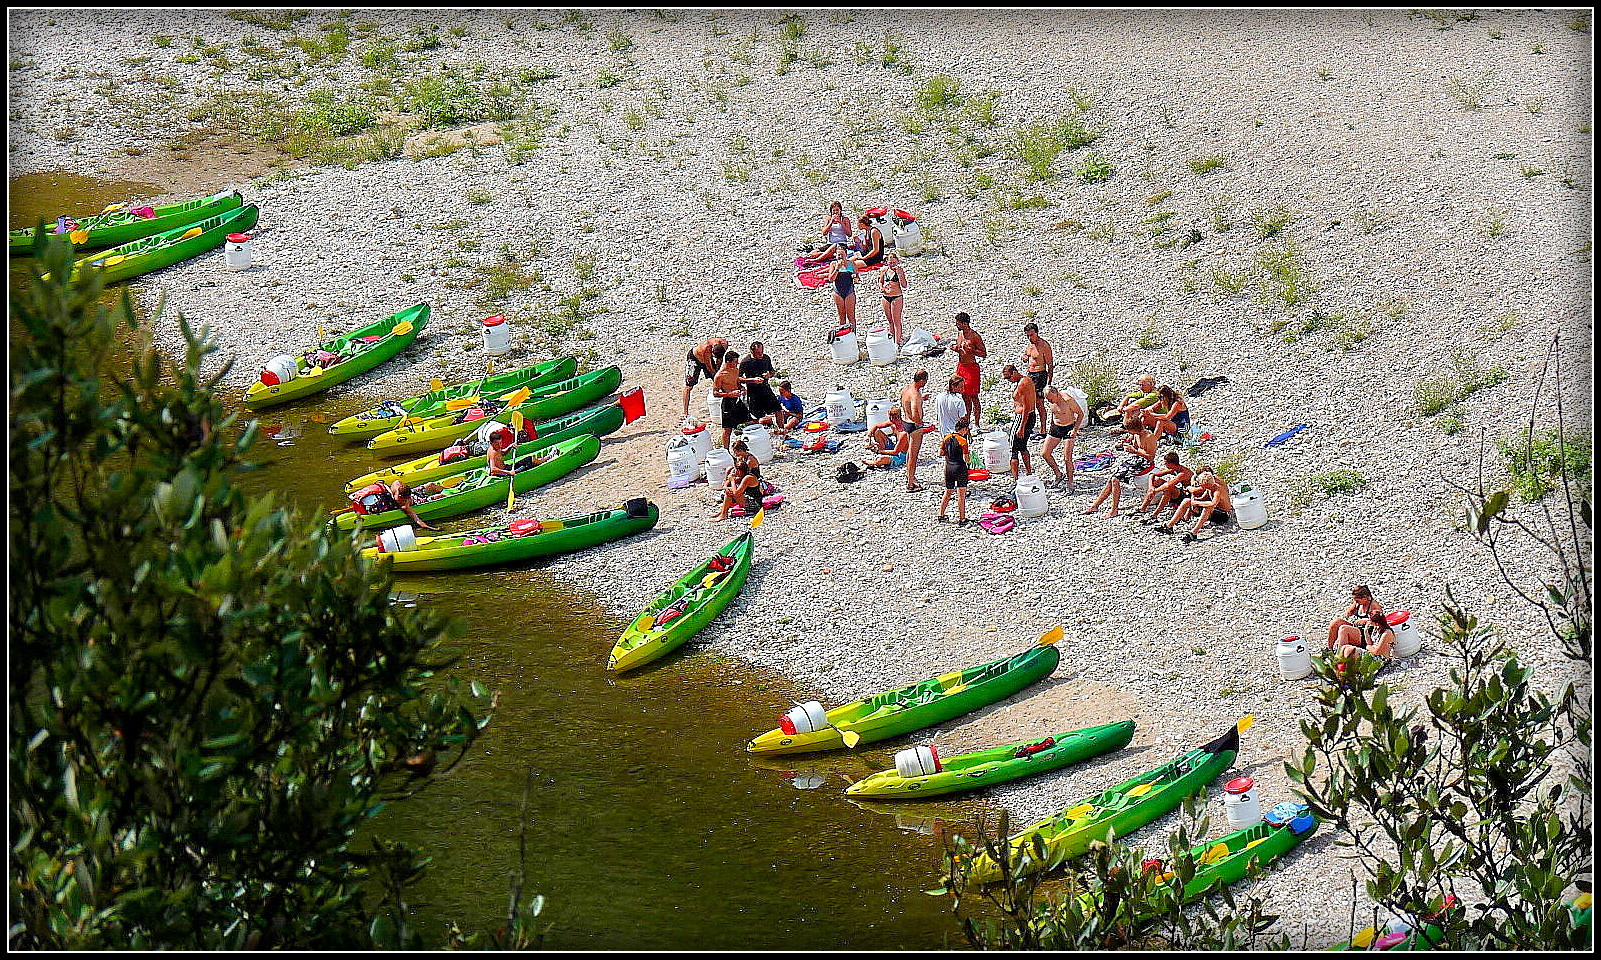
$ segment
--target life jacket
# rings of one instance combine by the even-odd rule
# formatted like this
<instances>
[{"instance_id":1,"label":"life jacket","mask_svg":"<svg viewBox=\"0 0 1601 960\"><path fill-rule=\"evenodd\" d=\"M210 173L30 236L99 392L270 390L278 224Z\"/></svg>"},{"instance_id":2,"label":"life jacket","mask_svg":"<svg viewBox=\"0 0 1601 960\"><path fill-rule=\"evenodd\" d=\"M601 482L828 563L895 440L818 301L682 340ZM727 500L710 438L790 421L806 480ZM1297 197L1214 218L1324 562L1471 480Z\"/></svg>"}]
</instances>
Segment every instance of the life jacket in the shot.
<instances>
[{"instance_id":1,"label":"life jacket","mask_svg":"<svg viewBox=\"0 0 1601 960\"><path fill-rule=\"evenodd\" d=\"M459 441L440 453L438 463L443 465L473 456L466 441Z\"/></svg>"},{"instance_id":2,"label":"life jacket","mask_svg":"<svg viewBox=\"0 0 1601 960\"><path fill-rule=\"evenodd\" d=\"M724 555L719 554L711 559L708 564L709 569L713 571L724 571L730 569L733 565L732 559Z\"/></svg>"},{"instance_id":3,"label":"life jacket","mask_svg":"<svg viewBox=\"0 0 1601 960\"><path fill-rule=\"evenodd\" d=\"M969 441L964 437L957 433L953 432L945 435L942 439L940 445L941 455L945 455L946 448L950 440L955 439L958 443L962 451L962 459L964 463L968 460L970 453Z\"/></svg>"},{"instance_id":4,"label":"life jacket","mask_svg":"<svg viewBox=\"0 0 1601 960\"><path fill-rule=\"evenodd\" d=\"M350 496L355 512L362 515L371 515L397 509L399 505L384 484L376 482L357 491Z\"/></svg>"}]
</instances>

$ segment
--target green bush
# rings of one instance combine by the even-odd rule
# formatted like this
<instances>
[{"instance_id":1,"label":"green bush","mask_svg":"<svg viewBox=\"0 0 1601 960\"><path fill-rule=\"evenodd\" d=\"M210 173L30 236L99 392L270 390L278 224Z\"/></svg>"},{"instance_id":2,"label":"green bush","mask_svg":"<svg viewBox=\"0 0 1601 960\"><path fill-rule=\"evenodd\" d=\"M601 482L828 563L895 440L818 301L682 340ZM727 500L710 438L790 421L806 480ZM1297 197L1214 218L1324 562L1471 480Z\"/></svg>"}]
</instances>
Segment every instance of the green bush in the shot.
<instances>
[{"instance_id":1,"label":"green bush","mask_svg":"<svg viewBox=\"0 0 1601 960\"><path fill-rule=\"evenodd\" d=\"M1511 375L1506 367L1498 365L1485 367L1474 355L1459 351L1453 355L1451 371L1419 381L1414 388L1414 400L1417 411L1426 416L1433 416L1453 406L1479 390L1500 384Z\"/></svg>"},{"instance_id":2,"label":"green bush","mask_svg":"<svg viewBox=\"0 0 1601 960\"><path fill-rule=\"evenodd\" d=\"M1330 499L1335 496L1352 494L1367 484L1368 480L1359 471L1340 469L1304 478L1292 485L1289 495L1290 502L1297 506L1305 506L1320 500Z\"/></svg>"},{"instance_id":3,"label":"green bush","mask_svg":"<svg viewBox=\"0 0 1601 960\"><path fill-rule=\"evenodd\" d=\"M1099 133L1090 131L1076 114L1029 125L1017 130L1008 146L1007 155L1024 165L1029 180L1050 180L1056 177L1054 166L1061 153L1089 145L1099 139Z\"/></svg>"},{"instance_id":4,"label":"green bush","mask_svg":"<svg viewBox=\"0 0 1601 960\"><path fill-rule=\"evenodd\" d=\"M1587 498L1592 483L1591 460L1591 438L1580 434L1569 434L1556 428L1534 434L1528 432L1499 442L1498 449L1504 465L1510 476L1513 489L1525 503L1538 501L1558 486L1564 473L1570 477L1576 490Z\"/></svg>"}]
</instances>

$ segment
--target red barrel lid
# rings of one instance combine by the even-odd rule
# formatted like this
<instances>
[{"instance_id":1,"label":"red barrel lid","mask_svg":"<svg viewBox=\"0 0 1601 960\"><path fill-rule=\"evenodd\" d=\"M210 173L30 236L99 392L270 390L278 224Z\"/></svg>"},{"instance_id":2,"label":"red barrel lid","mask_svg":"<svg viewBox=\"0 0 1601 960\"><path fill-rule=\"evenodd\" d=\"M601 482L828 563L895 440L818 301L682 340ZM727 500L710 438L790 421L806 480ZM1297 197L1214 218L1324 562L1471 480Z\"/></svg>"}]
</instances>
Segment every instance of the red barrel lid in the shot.
<instances>
[{"instance_id":1,"label":"red barrel lid","mask_svg":"<svg viewBox=\"0 0 1601 960\"><path fill-rule=\"evenodd\" d=\"M1411 612L1402 610L1387 614L1385 619L1390 626L1396 626L1408 622Z\"/></svg>"},{"instance_id":2,"label":"red barrel lid","mask_svg":"<svg viewBox=\"0 0 1601 960\"><path fill-rule=\"evenodd\" d=\"M707 423L697 423L692 426L686 426L681 428L681 432L685 435L691 435L705 431L707 428Z\"/></svg>"},{"instance_id":3,"label":"red barrel lid","mask_svg":"<svg viewBox=\"0 0 1601 960\"><path fill-rule=\"evenodd\" d=\"M865 215L875 218L880 218L885 216L888 212L888 208L880 206L865 210Z\"/></svg>"},{"instance_id":4,"label":"red barrel lid","mask_svg":"<svg viewBox=\"0 0 1601 960\"><path fill-rule=\"evenodd\" d=\"M1225 792L1232 794L1242 794L1250 790L1254 787L1254 779L1250 777L1241 777L1228 781L1225 785Z\"/></svg>"},{"instance_id":5,"label":"red barrel lid","mask_svg":"<svg viewBox=\"0 0 1601 960\"><path fill-rule=\"evenodd\" d=\"M1287 636L1281 639L1280 643L1296 643L1300 642L1301 638L1297 636Z\"/></svg>"},{"instance_id":6,"label":"red barrel lid","mask_svg":"<svg viewBox=\"0 0 1601 960\"><path fill-rule=\"evenodd\" d=\"M227 241L235 243L243 243L248 241L252 238L248 234L238 233L234 233L227 236Z\"/></svg>"},{"instance_id":7,"label":"red barrel lid","mask_svg":"<svg viewBox=\"0 0 1601 960\"><path fill-rule=\"evenodd\" d=\"M501 315L496 315L484 318L482 322L484 326L497 326L506 322L506 318Z\"/></svg>"}]
</instances>

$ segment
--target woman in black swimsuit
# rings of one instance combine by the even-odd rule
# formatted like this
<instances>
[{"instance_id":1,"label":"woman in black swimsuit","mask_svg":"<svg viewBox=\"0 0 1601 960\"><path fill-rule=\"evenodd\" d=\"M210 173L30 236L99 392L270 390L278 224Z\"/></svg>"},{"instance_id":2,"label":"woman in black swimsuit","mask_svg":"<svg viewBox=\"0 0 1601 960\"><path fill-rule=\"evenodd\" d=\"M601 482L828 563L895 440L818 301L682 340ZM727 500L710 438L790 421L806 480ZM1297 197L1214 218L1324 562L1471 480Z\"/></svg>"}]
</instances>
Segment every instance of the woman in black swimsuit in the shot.
<instances>
[{"instance_id":1,"label":"woman in black swimsuit","mask_svg":"<svg viewBox=\"0 0 1601 960\"><path fill-rule=\"evenodd\" d=\"M886 265L880 276L884 311L890 335L898 346L904 343L902 320L904 304L902 300L906 279L903 268L899 264L898 256L892 251L885 256Z\"/></svg>"},{"instance_id":2,"label":"woman in black swimsuit","mask_svg":"<svg viewBox=\"0 0 1601 960\"><path fill-rule=\"evenodd\" d=\"M861 232L865 237L866 243L861 260L861 267L870 268L883 263L885 258L883 237L881 231L874 225L869 217L863 215L858 221Z\"/></svg>"}]
</instances>

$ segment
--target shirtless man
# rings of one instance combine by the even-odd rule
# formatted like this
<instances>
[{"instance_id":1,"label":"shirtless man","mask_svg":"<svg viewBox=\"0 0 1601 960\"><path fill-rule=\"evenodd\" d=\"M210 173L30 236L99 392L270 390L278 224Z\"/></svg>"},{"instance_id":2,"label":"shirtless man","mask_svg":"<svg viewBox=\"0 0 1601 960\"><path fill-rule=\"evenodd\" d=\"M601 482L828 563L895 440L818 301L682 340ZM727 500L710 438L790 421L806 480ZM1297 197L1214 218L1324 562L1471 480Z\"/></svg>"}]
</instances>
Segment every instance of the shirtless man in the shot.
<instances>
[{"instance_id":1,"label":"shirtless man","mask_svg":"<svg viewBox=\"0 0 1601 960\"><path fill-rule=\"evenodd\" d=\"M907 422L907 431L910 441L906 467L907 492L917 492L925 489L917 480L917 462L923 438L936 427L925 414L924 403L927 398L925 390L929 375L927 369L918 369L910 383L902 388L900 396L900 405Z\"/></svg>"},{"instance_id":2,"label":"shirtless man","mask_svg":"<svg viewBox=\"0 0 1601 960\"><path fill-rule=\"evenodd\" d=\"M1033 379L1024 376L1014 364L1007 364L1002 371L1005 379L1016 384L1013 397L1017 425L1012 437L1010 471L1015 482L1018 476L1018 462L1021 457L1025 474L1033 474L1028 447L1039 401Z\"/></svg>"},{"instance_id":3,"label":"shirtless man","mask_svg":"<svg viewBox=\"0 0 1601 960\"><path fill-rule=\"evenodd\" d=\"M1094 514L1110 495L1111 503L1107 518L1117 517L1122 482L1130 482L1153 465L1158 439L1157 433L1147 427L1138 412L1132 411L1125 415L1123 422L1124 439L1117 446L1124 454L1118 461L1101 492L1092 505L1082 513Z\"/></svg>"},{"instance_id":4,"label":"shirtless man","mask_svg":"<svg viewBox=\"0 0 1601 960\"><path fill-rule=\"evenodd\" d=\"M1044 390L1044 399L1051 409L1051 420L1042 455L1055 474L1055 481L1070 493L1074 491L1074 444L1089 415L1084 405L1074 393L1069 393L1054 385L1048 385ZM1052 455L1060 444L1063 450L1063 465L1058 467Z\"/></svg>"},{"instance_id":5,"label":"shirtless man","mask_svg":"<svg viewBox=\"0 0 1601 960\"><path fill-rule=\"evenodd\" d=\"M752 421L743 399L743 390L738 367L740 356L730 350L723 355L723 365L715 374L712 384L714 397L721 403L722 435L721 447L728 448L732 430Z\"/></svg>"},{"instance_id":6,"label":"shirtless man","mask_svg":"<svg viewBox=\"0 0 1601 960\"><path fill-rule=\"evenodd\" d=\"M729 347L729 340L714 337L708 339L686 353L685 384L683 395L683 403L684 417L688 417L691 392L702 376L715 377L719 371L723 358Z\"/></svg>"},{"instance_id":7,"label":"shirtless man","mask_svg":"<svg viewBox=\"0 0 1601 960\"><path fill-rule=\"evenodd\" d=\"M977 360L987 357L987 349L981 337L972 327L970 317L964 311L955 316L954 321L958 332L952 347L957 356L956 375L963 379L962 393L970 423L979 423L980 405L979 398L982 376Z\"/></svg>"},{"instance_id":8,"label":"shirtless man","mask_svg":"<svg viewBox=\"0 0 1601 960\"><path fill-rule=\"evenodd\" d=\"M1038 426L1042 432L1034 435L1032 439L1045 439L1044 429L1047 422L1046 417L1044 391L1051 381L1054 371L1054 354L1051 344L1040 336L1038 325L1030 321L1024 328L1024 333L1029 342L1022 355L1026 372L1034 384L1038 405L1036 409Z\"/></svg>"}]
</instances>

